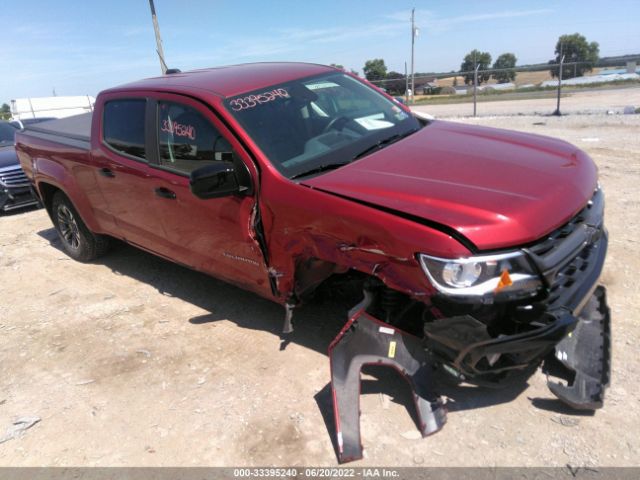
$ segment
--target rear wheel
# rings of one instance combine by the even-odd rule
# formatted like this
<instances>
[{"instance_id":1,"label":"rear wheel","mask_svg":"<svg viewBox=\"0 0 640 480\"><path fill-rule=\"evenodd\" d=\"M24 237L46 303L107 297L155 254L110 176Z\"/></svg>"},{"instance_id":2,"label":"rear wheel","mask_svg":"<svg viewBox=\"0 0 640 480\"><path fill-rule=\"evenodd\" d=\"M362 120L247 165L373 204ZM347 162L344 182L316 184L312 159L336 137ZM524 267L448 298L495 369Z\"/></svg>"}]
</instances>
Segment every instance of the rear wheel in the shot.
<instances>
[{"instance_id":1,"label":"rear wheel","mask_svg":"<svg viewBox=\"0 0 640 480\"><path fill-rule=\"evenodd\" d=\"M57 192L54 196L52 200L51 214L53 222L65 252L71 257L77 261L86 262L90 261L104 254L108 249L109 245L109 241L108 237L92 233L86 226L78 214L70 200L61 192Z\"/></svg>"}]
</instances>

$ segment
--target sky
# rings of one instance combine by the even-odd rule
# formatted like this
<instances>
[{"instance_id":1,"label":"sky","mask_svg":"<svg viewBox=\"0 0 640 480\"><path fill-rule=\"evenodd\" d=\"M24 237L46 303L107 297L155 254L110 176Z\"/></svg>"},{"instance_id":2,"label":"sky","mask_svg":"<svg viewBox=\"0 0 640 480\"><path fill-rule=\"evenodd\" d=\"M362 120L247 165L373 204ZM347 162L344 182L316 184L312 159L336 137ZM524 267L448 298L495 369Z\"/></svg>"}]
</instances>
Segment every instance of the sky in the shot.
<instances>
[{"instance_id":1,"label":"sky","mask_svg":"<svg viewBox=\"0 0 640 480\"><path fill-rule=\"evenodd\" d=\"M464 55L475 48L490 52L494 60L500 53L513 52L521 64L545 62L552 58L556 41L561 34L578 32L599 43L601 56L640 53L640 33L637 22L640 17L640 0L556 0L411 1L397 0L353 0L291 1L155 0L167 65L181 70L259 61L302 61L327 64L335 63L360 72L367 59L383 58L389 70L404 71L405 61L410 67L411 49L410 11L415 7L419 33L415 46L415 71L444 72L459 69ZM15 98L57 95L95 95L102 89L142 78L159 75L160 70L148 0L0 0L3 30L0 64L4 67L0 80L0 104Z\"/></svg>"}]
</instances>

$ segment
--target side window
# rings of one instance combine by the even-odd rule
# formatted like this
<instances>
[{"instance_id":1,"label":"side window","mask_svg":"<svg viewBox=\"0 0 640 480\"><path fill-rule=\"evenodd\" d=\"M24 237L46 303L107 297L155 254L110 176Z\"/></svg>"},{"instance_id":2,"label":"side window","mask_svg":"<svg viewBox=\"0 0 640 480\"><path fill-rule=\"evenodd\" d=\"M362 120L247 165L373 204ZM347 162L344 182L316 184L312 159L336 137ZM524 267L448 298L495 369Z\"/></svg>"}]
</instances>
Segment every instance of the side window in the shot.
<instances>
[{"instance_id":1,"label":"side window","mask_svg":"<svg viewBox=\"0 0 640 480\"><path fill-rule=\"evenodd\" d=\"M159 108L158 123L159 155L160 165L188 174L194 170L214 162L233 160L232 148L229 143L208 120L193 108L176 103L162 101L157 103Z\"/></svg>"},{"instance_id":2,"label":"side window","mask_svg":"<svg viewBox=\"0 0 640 480\"><path fill-rule=\"evenodd\" d=\"M146 101L142 99L120 100L110 101L105 104L103 120L103 137L105 142L116 151L137 157L142 159L146 159L145 145L145 115Z\"/></svg>"}]
</instances>

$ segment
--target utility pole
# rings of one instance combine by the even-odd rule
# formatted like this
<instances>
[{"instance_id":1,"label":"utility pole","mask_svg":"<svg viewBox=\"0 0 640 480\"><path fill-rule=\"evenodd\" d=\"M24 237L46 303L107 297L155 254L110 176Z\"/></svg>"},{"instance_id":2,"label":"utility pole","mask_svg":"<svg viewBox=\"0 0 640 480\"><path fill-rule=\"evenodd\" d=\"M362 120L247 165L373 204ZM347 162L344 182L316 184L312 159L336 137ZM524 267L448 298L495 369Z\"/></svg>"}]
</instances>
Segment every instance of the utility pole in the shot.
<instances>
[{"instance_id":1,"label":"utility pole","mask_svg":"<svg viewBox=\"0 0 640 480\"><path fill-rule=\"evenodd\" d=\"M157 53L159 57L162 74L166 74L167 66L165 62L161 36L160 35L160 31L158 23L154 4L154 0L149 0L149 1L154 29L157 47Z\"/></svg>"},{"instance_id":2,"label":"utility pole","mask_svg":"<svg viewBox=\"0 0 640 480\"><path fill-rule=\"evenodd\" d=\"M411 100L412 102L415 95L414 62L414 54L415 38L418 34L418 30L415 25L415 9L413 7L411 17L412 40L411 49Z\"/></svg>"},{"instance_id":3,"label":"utility pole","mask_svg":"<svg viewBox=\"0 0 640 480\"><path fill-rule=\"evenodd\" d=\"M408 87L409 81L407 73L407 63L405 60L404 65L405 85L405 102L408 106L409 102Z\"/></svg>"},{"instance_id":4,"label":"utility pole","mask_svg":"<svg viewBox=\"0 0 640 480\"><path fill-rule=\"evenodd\" d=\"M563 54L563 46L561 42L560 49L560 65L558 77L557 101L557 108L553 114L557 116L561 116L560 107L561 89L563 70L563 64L565 56Z\"/></svg>"},{"instance_id":5,"label":"utility pole","mask_svg":"<svg viewBox=\"0 0 640 480\"><path fill-rule=\"evenodd\" d=\"M473 100L474 105L473 112L473 116L476 117L476 96L478 80L478 70L480 66L481 65L476 65L474 69L474 79ZM475 64L475 59L474 61ZM474 57L475 58L475 54Z\"/></svg>"}]
</instances>

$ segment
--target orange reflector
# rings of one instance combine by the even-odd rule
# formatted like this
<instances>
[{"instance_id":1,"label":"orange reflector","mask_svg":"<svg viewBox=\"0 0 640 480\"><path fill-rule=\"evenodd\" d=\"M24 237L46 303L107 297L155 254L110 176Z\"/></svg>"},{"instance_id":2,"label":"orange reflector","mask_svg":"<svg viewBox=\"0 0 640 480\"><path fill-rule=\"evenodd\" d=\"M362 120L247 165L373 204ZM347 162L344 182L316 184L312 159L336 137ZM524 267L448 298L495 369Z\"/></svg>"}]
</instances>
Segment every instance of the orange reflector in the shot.
<instances>
[{"instance_id":1,"label":"orange reflector","mask_svg":"<svg viewBox=\"0 0 640 480\"><path fill-rule=\"evenodd\" d=\"M513 282L508 272L508 270L504 269L501 274L500 277L498 284L495 290L496 292L504 288L513 284Z\"/></svg>"}]
</instances>

